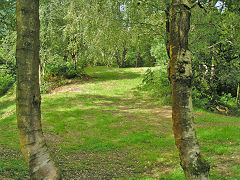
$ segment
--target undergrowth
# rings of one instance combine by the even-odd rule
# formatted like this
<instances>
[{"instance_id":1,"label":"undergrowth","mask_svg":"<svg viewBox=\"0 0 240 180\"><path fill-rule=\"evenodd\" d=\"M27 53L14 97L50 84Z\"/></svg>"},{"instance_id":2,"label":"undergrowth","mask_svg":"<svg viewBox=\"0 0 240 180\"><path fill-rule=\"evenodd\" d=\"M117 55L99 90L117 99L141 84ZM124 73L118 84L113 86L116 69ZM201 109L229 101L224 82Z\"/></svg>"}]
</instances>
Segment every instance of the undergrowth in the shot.
<instances>
[{"instance_id":1,"label":"undergrowth","mask_svg":"<svg viewBox=\"0 0 240 180\"><path fill-rule=\"evenodd\" d=\"M171 104L171 89L167 75L167 72L165 67L163 67L159 66L159 67L153 69L149 68L145 73L143 77L142 83L140 84L139 89L144 91L148 91L152 96L156 98L157 97L159 101L162 105Z\"/></svg>"}]
</instances>

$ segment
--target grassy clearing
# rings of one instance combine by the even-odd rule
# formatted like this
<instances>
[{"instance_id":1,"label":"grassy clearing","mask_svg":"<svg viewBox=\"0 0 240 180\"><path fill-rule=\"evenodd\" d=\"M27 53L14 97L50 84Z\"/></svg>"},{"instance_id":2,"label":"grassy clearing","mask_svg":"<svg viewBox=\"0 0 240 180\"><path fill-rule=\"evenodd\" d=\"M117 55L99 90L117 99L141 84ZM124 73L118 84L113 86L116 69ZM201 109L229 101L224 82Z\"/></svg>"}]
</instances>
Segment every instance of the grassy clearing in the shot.
<instances>
[{"instance_id":1,"label":"grassy clearing","mask_svg":"<svg viewBox=\"0 0 240 180\"><path fill-rule=\"evenodd\" d=\"M177 153L172 133L171 122L171 108L167 106L160 107L156 99L148 97L146 93L138 92L136 88L141 81L144 72L147 68L127 69L120 69L101 67L95 68L87 68L86 73L93 77L88 81L64 86L56 89L50 94L42 95L42 117L43 129L53 156L63 173L65 179L81 179L85 178L96 179L102 178L109 179L166 179L179 180L184 179L184 175L180 167ZM236 117L229 117L207 112L197 109L195 113L195 119L197 131L203 154L211 164L211 173L212 179L240 179L239 169L240 159L240 138L239 133L240 118ZM15 104L13 95L12 94L0 98L0 151L0 179L7 178L18 179L29 178L23 159L19 150L18 135L15 114Z\"/></svg>"}]
</instances>

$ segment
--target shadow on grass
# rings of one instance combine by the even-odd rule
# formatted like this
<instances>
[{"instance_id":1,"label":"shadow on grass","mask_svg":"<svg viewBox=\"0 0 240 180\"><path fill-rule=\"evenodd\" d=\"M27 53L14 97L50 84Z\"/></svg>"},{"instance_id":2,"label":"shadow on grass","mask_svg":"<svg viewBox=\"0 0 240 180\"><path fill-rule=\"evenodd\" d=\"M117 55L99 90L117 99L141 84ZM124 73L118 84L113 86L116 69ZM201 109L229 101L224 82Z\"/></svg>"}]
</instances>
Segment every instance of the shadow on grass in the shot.
<instances>
[{"instance_id":1,"label":"shadow on grass","mask_svg":"<svg viewBox=\"0 0 240 180\"><path fill-rule=\"evenodd\" d=\"M13 112L11 111L9 112L5 110L7 109L11 106L15 105L16 101L15 103L15 99L13 100L6 100L0 101L0 119L6 115L10 114Z\"/></svg>"},{"instance_id":2,"label":"shadow on grass","mask_svg":"<svg viewBox=\"0 0 240 180\"><path fill-rule=\"evenodd\" d=\"M0 101L0 110L8 108L10 106L14 105L16 103L15 100L16 99L12 100L6 100Z\"/></svg>"},{"instance_id":3,"label":"shadow on grass","mask_svg":"<svg viewBox=\"0 0 240 180\"><path fill-rule=\"evenodd\" d=\"M102 110L105 107L116 108L119 106L126 110L135 109L148 109L152 108L156 109L162 107L159 105L157 105L158 100L150 97L146 97L146 99L140 99L141 95L134 93L134 97L115 96L87 94L75 94L72 96L68 96L68 92L64 92L56 95L54 96L57 96L48 101L46 96L46 99L44 99L44 103L42 104L43 108L45 106L54 107L55 105L59 105L63 108L68 108L76 105L77 106L80 104L91 107L94 106L94 108Z\"/></svg>"},{"instance_id":4,"label":"shadow on grass","mask_svg":"<svg viewBox=\"0 0 240 180\"><path fill-rule=\"evenodd\" d=\"M147 108L145 102L136 103L135 99L97 95L87 94L75 94L69 97L67 92L63 94L59 94L53 98L44 100L42 112L44 121L43 125L46 131L50 134L59 134L59 142L54 138L49 144L55 144L56 149L60 149L60 153L56 154L59 164L63 171L65 177L69 178L92 179L108 179L126 177L125 179L132 177L140 178L144 172L151 174L152 166L147 163L154 162L161 157L161 152L169 153L173 147L175 147L173 139L171 135L171 126L166 123L172 124L168 118L162 119L155 114L156 119L151 119L152 111L142 112L139 106Z\"/></svg>"},{"instance_id":5,"label":"shadow on grass","mask_svg":"<svg viewBox=\"0 0 240 180\"><path fill-rule=\"evenodd\" d=\"M98 81L116 80L130 79L134 79L139 77L143 75L142 74L141 72L128 72L128 71L124 69L110 68L111 69L99 68L94 71L88 72L89 71L85 72L91 76L95 77L95 80Z\"/></svg>"},{"instance_id":6,"label":"shadow on grass","mask_svg":"<svg viewBox=\"0 0 240 180\"><path fill-rule=\"evenodd\" d=\"M165 134L171 134L171 122L169 117L163 115L171 113L165 111L161 112L159 111L153 112L147 108L145 102L136 105L133 99L125 99L117 97L102 96L96 95L83 95L75 94L75 97L57 97L49 101L45 100L42 111L43 114L44 124L48 131L58 134L69 141L73 146L76 141L82 144L83 150L97 151L108 151L123 145L124 146L132 145L142 143L147 143L146 147L151 146L151 148L163 146L174 145L172 142L168 143L169 139L163 140Z\"/></svg>"}]
</instances>

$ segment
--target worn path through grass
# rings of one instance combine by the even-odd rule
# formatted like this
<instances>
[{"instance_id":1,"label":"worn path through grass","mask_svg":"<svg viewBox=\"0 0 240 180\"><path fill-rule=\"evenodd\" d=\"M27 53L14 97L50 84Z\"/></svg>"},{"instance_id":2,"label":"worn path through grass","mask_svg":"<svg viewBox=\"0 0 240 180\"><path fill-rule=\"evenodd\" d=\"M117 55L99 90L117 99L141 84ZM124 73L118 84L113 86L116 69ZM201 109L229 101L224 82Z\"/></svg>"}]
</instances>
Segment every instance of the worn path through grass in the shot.
<instances>
[{"instance_id":1,"label":"worn path through grass","mask_svg":"<svg viewBox=\"0 0 240 180\"><path fill-rule=\"evenodd\" d=\"M63 173L64 179L174 179L180 180L185 178L179 164L178 155L173 138L171 119L171 107L159 105L157 98L150 97L147 93L139 92L136 88L140 83L146 68L122 69L99 67L85 69L87 73L91 78L87 81L76 81L75 83L63 86L56 89L50 93L42 96L42 118L43 130L53 157ZM240 141L239 134L239 125L240 119L236 117L227 117L198 110L195 114L198 135L201 143L203 154L212 165L211 175L213 179L240 179L239 168L239 145ZM0 179L8 178L17 179L29 178L20 150L15 115L15 104L13 96L9 95L0 99Z\"/></svg>"},{"instance_id":2,"label":"worn path through grass","mask_svg":"<svg viewBox=\"0 0 240 180\"><path fill-rule=\"evenodd\" d=\"M79 83L68 85L55 89L46 99L53 99L48 103L43 102L43 108L49 109L44 116L48 122L52 122L54 124L49 123L46 127L47 131L51 133L51 129L61 137L64 136L65 142L61 143L60 147L67 158L71 165L74 171L66 170L69 175L76 173L90 178L105 177L107 178L149 176L158 176L158 170L154 169L153 163L159 158L163 156L163 151L160 156L159 145L166 147L172 147L174 144L172 140L171 127L171 108L167 106L159 108L157 102L142 94L139 94L136 88L140 83L146 68L132 69L113 69L100 67L97 69L86 69L87 73L94 78L85 83ZM61 116L62 121L57 123L57 128L54 120L55 119L60 119ZM62 102L62 106L56 109L56 105ZM162 171L169 171L167 166ZM172 156L167 149L166 153ZM57 116L53 120L52 116Z\"/></svg>"}]
</instances>

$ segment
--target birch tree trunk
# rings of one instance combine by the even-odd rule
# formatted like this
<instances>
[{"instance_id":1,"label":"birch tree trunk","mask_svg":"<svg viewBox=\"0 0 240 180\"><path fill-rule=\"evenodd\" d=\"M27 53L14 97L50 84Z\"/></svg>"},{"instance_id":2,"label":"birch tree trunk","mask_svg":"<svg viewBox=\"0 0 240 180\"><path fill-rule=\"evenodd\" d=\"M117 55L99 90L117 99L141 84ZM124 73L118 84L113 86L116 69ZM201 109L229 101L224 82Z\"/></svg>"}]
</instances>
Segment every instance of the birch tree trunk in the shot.
<instances>
[{"instance_id":1,"label":"birch tree trunk","mask_svg":"<svg viewBox=\"0 0 240 180\"><path fill-rule=\"evenodd\" d=\"M39 0L17 0L16 4L17 20L17 45L16 49L17 71L17 89L16 94L17 104L16 102L18 126L20 136L21 148L24 157L30 172L31 179L61 179L61 175L54 164L49 155L46 143L42 132L40 107L41 101L39 83L39 65L40 61L39 56L39 50L40 46L39 37L39 30L40 26L39 17Z\"/></svg>"},{"instance_id":2,"label":"birch tree trunk","mask_svg":"<svg viewBox=\"0 0 240 180\"><path fill-rule=\"evenodd\" d=\"M240 82L238 82L237 93L236 100L236 104L238 104L239 95L240 87Z\"/></svg>"},{"instance_id":3,"label":"birch tree trunk","mask_svg":"<svg viewBox=\"0 0 240 180\"><path fill-rule=\"evenodd\" d=\"M199 144L196 136L193 119L192 98L192 79L193 79L191 63L191 53L188 48L188 34L190 26L190 8L187 0L172 0L171 10L170 15L170 60L169 67L170 65L169 77L171 81L172 89L172 111L173 129L175 138L175 142L178 149L182 167L184 171L186 180L202 180L209 179L209 171L210 167L208 163L201 157L200 152Z\"/></svg>"}]
</instances>

